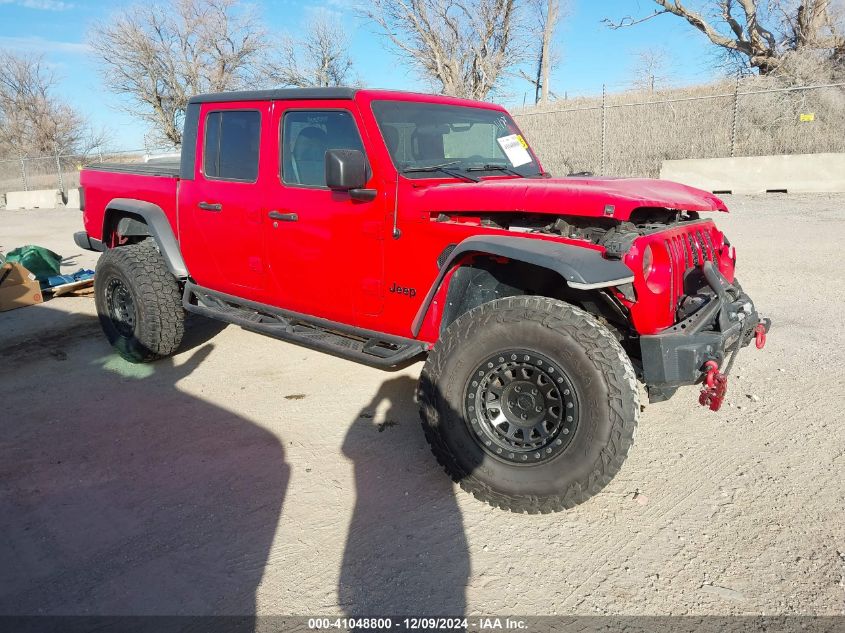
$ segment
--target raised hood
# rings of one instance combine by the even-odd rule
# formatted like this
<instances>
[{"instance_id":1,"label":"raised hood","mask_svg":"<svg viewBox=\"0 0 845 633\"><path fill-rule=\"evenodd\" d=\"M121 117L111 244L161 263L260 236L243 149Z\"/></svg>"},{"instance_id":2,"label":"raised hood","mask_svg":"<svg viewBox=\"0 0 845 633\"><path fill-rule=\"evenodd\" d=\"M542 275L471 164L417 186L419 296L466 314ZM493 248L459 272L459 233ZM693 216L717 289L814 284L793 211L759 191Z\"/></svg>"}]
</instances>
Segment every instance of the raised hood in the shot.
<instances>
[{"instance_id":1,"label":"raised hood","mask_svg":"<svg viewBox=\"0 0 845 633\"><path fill-rule=\"evenodd\" d=\"M415 193L423 209L434 212L516 212L608 217L623 221L628 220L635 208L652 207L701 212L715 211L728 212L722 201L711 193L681 184L663 180L622 178L568 178L546 179L512 178L502 179L485 179L480 183L457 182L420 188Z\"/></svg>"}]
</instances>

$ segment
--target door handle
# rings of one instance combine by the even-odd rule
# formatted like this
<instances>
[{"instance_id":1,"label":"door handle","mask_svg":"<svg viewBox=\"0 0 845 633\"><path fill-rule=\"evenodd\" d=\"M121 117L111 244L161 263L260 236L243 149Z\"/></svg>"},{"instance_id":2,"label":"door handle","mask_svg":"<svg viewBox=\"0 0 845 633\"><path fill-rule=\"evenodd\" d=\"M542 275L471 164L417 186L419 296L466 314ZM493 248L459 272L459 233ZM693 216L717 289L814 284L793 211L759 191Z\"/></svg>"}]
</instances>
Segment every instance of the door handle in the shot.
<instances>
[{"instance_id":1,"label":"door handle","mask_svg":"<svg viewBox=\"0 0 845 633\"><path fill-rule=\"evenodd\" d=\"M199 202L198 207L201 209L209 211L222 211L222 204L218 203L210 203L202 201L203 202Z\"/></svg>"},{"instance_id":2,"label":"door handle","mask_svg":"<svg viewBox=\"0 0 845 633\"><path fill-rule=\"evenodd\" d=\"M270 211L268 215L270 219L281 221L293 222L298 221L298 213L284 213L277 211Z\"/></svg>"}]
</instances>

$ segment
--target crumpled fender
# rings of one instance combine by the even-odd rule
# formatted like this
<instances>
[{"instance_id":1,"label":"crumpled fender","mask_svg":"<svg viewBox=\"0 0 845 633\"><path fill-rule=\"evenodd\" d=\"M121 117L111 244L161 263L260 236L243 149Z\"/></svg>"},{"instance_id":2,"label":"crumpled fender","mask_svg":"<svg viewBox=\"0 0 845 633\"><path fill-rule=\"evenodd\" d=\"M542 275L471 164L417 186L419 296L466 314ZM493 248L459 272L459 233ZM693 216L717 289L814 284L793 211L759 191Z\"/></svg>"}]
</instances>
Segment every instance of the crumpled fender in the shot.
<instances>
[{"instance_id":1,"label":"crumpled fender","mask_svg":"<svg viewBox=\"0 0 845 633\"><path fill-rule=\"evenodd\" d=\"M445 277L459 258L471 253L476 253L504 257L549 269L559 274L571 288L586 290L619 285L634 282L634 272L621 260L605 259L600 250L549 240L515 236L482 235L468 238L457 245L444 263L418 311L412 324L412 335L418 336L430 306Z\"/></svg>"}]
</instances>

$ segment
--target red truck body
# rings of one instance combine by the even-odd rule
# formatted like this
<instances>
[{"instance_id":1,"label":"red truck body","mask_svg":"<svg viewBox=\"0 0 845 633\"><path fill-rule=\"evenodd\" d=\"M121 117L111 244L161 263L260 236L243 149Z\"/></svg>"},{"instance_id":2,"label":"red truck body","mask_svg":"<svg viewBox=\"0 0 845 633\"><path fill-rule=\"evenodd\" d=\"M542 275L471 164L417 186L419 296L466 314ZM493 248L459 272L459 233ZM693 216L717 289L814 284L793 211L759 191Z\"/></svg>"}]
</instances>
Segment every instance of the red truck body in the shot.
<instances>
[{"instance_id":1,"label":"red truck body","mask_svg":"<svg viewBox=\"0 0 845 633\"><path fill-rule=\"evenodd\" d=\"M102 251L95 278L95 302L105 336L125 359L149 362L179 351L187 311L233 323L257 332L379 367L397 367L427 355L417 392L424 432L435 456L455 482L490 505L518 512L548 512L569 508L597 493L618 471L632 443L640 411L637 379L645 384L651 401L666 400L681 386L703 383L698 403L718 411L725 396L730 368L739 350L754 340L762 348L769 326L734 277L735 250L705 213L728 211L722 201L708 192L665 181L574 176L550 178L507 111L495 105L432 95L336 88L200 95L189 100L179 165L101 165L84 169L81 176L85 229L74 236L80 246Z\"/></svg>"},{"instance_id":2,"label":"red truck body","mask_svg":"<svg viewBox=\"0 0 845 633\"><path fill-rule=\"evenodd\" d=\"M174 175L145 175L83 169L81 181L85 196L85 229L91 237L108 243L114 236L104 235L106 211L112 199L131 197L158 205L170 222L192 279L199 285L253 301L385 333L434 343L437 339L446 283L431 303L418 333L411 327L438 273L437 258L445 249L475 235L493 235L511 232L482 225L482 216L499 213L566 215L627 221L640 209L665 208L696 212L725 212L725 204L711 193L667 181L578 177L530 179L505 174L485 176L480 184L437 175L411 180L399 176L372 113L371 102L381 100L423 102L505 111L501 106L446 97L361 89L347 100L235 100L200 104L193 181L185 181ZM373 175L367 185L379 193L373 201L361 202L329 190L285 185L280 178L280 120L285 111L339 109L348 110L356 122ZM709 219L695 225L679 227L666 234L640 238L624 259L633 272L637 302L620 295L639 334L654 334L674 324L681 277L692 266L694 249L705 259L712 259L729 280L733 280L733 262L720 232ZM257 182L225 182L206 177L203 171L203 122L209 111L257 109L261 115L261 154ZM669 243L668 257L661 260L648 285L642 277L641 250L654 241ZM550 235L532 235L536 239L567 243L603 252L601 245ZM297 213L299 221L276 226L266 215L272 210ZM223 212L214 214L197 207L207 199L223 205ZM393 240L394 213L403 238ZM437 221L444 214L454 214L450 221ZM397 285L408 293L390 292ZM684 236L695 236L693 245Z\"/></svg>"}]
</instances>

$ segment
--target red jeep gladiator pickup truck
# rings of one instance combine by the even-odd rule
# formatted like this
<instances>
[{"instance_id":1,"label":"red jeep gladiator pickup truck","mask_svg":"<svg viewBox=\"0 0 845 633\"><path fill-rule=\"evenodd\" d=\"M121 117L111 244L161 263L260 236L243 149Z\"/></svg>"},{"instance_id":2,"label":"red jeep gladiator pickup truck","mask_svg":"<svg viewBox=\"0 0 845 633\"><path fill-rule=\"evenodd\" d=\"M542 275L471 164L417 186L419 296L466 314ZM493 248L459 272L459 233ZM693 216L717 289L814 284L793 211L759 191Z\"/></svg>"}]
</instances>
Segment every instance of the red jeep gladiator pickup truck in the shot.
<instances>
[{"instance_id":1,"label":"red jeep gladiator pickup truck","mask_svg":"<svg viewBox=\"0 0 845 633\"><path fill-rule=\"evenodd\" d=\"M393 368L427 356L417 392L426 439L448 474L466 490L494 506L518 512L549 512L571 507L597 493L616 475L630 448L640 412L638 379L653 402L667 399L681 386L701 383L700 403L716 410L722 402L732 358L753 340L762 348L768 327L734 277L735 253L727 239L703 213L728 211L722 201L707 192L666 181L583 177L550 178L509 114L497 105L441 96L346 88L318 88L208 94L193 97L187 106L180 164L94 165L81 172L85 231L75 234L78 246L103 252L96 269L96 305L106 337L125 359L141 363L169 355L178 349L188 311L371 365Z\"/></svg>"}]
</instances>

